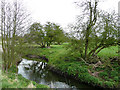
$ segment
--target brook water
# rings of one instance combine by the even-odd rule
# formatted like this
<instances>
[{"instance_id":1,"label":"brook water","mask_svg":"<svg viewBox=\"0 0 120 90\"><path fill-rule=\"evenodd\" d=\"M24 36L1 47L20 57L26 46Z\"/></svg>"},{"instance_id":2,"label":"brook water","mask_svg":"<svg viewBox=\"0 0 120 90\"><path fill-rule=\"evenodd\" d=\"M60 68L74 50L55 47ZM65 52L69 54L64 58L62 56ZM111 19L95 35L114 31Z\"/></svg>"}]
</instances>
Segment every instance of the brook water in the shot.
<instances>
[{"instance_id":1,"label":"brook water","mask_svg":"<svg viewBox=\"0 0 120 90\"><path fill-rule=\"evenodd\" d=\"M48 63L35 61L24 59L22 61L18 66L18 74L21 74L24 78L34 81L39 84L42 84L47 85L52 88L73 88L75 90L79 90L77 89L82 90L84 88L88 88L92 90L96 90L97 89L93 87L88 85L83 84L73 79L69 78L65 76L61 76L51 71L47 68L47 64Z\"/></svg>"}]
</instances>

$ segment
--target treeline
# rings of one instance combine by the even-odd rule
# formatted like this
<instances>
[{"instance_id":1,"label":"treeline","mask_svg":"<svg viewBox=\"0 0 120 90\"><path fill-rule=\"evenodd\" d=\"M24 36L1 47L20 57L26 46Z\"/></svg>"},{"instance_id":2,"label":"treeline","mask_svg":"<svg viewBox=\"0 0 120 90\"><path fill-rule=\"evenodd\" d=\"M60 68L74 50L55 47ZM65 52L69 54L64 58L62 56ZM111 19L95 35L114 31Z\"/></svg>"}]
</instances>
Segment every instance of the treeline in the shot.
<instances>
[{"instance_id":1,"label":"treeline","mask_svg":"<svg viewBox=\"0 0 120 90\"><path fill-rule=\"evenodd\" d=\"M46 47L50 47L51 44L57 44L59 45L63 43L64 42L68 41L69 37L68 39L67 34L65 34L65 33L60 25L54 23L48 22L44 25L42 25L39 23L36 22L32 24L28 30L28 33L24 35L24 39L26 43L34 43L40 45L40 47L44 48L44 47L48 46Z\"/></svg>"}]
</instances>

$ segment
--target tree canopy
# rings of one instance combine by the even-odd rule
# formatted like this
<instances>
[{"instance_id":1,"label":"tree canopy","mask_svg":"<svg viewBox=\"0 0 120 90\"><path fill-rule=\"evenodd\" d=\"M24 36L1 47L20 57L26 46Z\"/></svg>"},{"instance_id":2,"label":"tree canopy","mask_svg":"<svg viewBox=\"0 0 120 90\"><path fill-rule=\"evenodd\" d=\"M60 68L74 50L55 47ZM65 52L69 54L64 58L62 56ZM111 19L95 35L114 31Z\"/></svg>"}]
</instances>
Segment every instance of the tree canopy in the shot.
<instances>
[{"instance_id":1,"label":"tree canopy","mask_svg":"<svg viewBox=\"0 0 120 90\"><path fill-rule=\"evenodd\" d=\"M54 43L60 44L65 41L65 35L62 28L60 27L61 26L54 23L48 22L44 25L42 25L39 23L36 22L32 24L29 29L30 33L25 35L26 38L27 36L27 42L32 43L34 42L35 43L41 46L41 47L45 47L46 44L48 48L49 47L50 47L51 44Z\"/></svg>"}]
</instances>

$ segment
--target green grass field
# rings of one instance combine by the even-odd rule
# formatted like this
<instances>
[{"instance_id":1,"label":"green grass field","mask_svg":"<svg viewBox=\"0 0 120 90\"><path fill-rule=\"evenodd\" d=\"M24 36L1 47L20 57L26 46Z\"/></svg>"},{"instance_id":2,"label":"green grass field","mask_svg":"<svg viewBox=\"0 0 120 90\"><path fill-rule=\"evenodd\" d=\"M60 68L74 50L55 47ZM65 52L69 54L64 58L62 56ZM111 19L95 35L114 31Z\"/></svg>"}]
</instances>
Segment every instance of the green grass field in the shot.
<instances>
[{"instance_id":1,"label":"green grass field","mask_svg":"<svg viewBox=\"0 0 120 90\"><path fill-rule=\"evenodd\" d=\"M118 50L118 46L114 46L107 48L103 49L99 54L98 52L98 56L106 58L109 57L113 57L118 56L118 52L117 54Z\"/></svg>"}]
</instances>

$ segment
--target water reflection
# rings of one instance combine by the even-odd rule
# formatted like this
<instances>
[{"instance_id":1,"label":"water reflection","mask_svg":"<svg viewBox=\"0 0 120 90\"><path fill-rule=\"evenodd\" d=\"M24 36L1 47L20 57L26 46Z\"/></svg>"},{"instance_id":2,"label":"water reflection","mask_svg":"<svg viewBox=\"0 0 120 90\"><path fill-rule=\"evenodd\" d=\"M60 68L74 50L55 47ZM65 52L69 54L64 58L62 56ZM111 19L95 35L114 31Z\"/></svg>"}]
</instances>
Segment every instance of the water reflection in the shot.
<instances>
[{"instance_id":1,"label":"water reflection","mask_svg":"<svg viewBox=\"0 0 120 90\"><path fill-rule=\"evenodd\" d=\"M22 61L18 66L18 74L21 74L24 78L37 82L37 83L47 85L52 88L74 88L74 90L76 90L78 88L87 88L85 87L89 88L93 88L91 89L93 90L96 88L83 84L82 84L77 81L76 81L73 79L61 76L48 70L47 65L48 64L44 62L40 62L24 59Z\"/></svg>"},{"instance_id":2,"label":"water reflection","mask_svg":"<svg viewBox=\"0 0 120 90\"><path fill-rule=\"evenodd\" d=\"M50 72L47 70L47 63L43 62L31 61L30 59L29 61L25 59L24 58L20 64L19 63L18 70L18 74L20 74L25 78L36 82L40 84L43 84L48 85L52 88L69 88L70 86L63 82L59 82L58 80L59 79L55 77L57 76L53 77L55 76Z\"/></svg>"}]
</instances>

